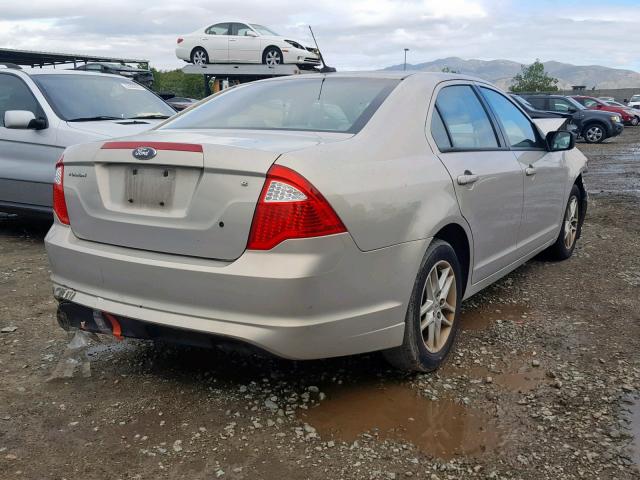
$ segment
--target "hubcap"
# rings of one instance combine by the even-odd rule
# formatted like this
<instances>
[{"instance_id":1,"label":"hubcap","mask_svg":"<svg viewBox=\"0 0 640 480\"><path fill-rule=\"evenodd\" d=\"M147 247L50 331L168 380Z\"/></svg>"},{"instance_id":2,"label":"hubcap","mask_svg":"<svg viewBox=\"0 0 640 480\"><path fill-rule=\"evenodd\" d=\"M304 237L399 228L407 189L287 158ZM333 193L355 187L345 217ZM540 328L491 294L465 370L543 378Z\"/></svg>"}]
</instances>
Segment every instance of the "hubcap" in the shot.
<instances>
[{"instance_id":1,"label":"hubcap","mask_svg":"<svg viewBox=\"0 0 640 480\"><path fill-rule=\"evenodd\" d=\"M420 313L420 325L424 343L428 351L432 353L437 353L444 347L451 333L456 311L457 302L456 281L453 269L449 263L443 260L433 266L426 279L421 298Z\"/></svg>"},{"instance_id":2,"label":"hubcap","mask_svg":"<svg viewBox=\"0 0 640 480\"><path fill-rule=\"evenodd\" d=\"M589 141L593 142L597 142L601 139L603 135L603 130L599 127L593 127L589 128L586 135Z\"/></svg>"},{"instance_id":3,"label":"hubcap","mask_svg":"<svg viewBox=\"0 0 640 480\"><path fill-rule=\"evenodd\" d=\"M575 196L572 196L569 202L564 221L564 244L567 249L571 249L576 239L578 226L579 215L578 200Z\"/></svg>"},{"instance_id":4,"label":"hubcap","mask_svg":"<svg viewBox=\"0 0 640 480\"><path fill-rule=\"evenodd\" d=\"M280 59L280 55L276 50L272 50L266 53L266 63L269 65L275 65L280 64L281 58Z\"/></svg>"},{"instance_id":5,"label":"hubcap","mask_svg":"<svg viewBox=\"0 0 640 480\"><path fill-rule=\"evenodd\" d=\"M200 65L205 64L205 58L206 56L204 52L199 50L194 53L194 59L193 57L194 64L196 64Z\"/></svg>"}]
</instances>

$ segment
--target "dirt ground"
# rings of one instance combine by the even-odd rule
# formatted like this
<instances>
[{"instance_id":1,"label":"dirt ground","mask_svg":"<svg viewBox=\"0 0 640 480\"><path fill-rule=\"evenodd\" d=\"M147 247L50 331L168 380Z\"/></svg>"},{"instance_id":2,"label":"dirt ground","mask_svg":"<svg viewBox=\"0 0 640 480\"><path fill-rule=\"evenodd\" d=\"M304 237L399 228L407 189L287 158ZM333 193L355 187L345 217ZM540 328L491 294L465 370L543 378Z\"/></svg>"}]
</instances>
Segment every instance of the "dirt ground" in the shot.
<instances>
[{"instance_id":1,"label":"dirt ground","mask_svg":"<svg viewBox=\"0 0 640 480\"><path fill-rule=\"evenodd\" d=\"M74 351L68 345L72 337L57 326L43 239L47 227L13 218L0 218L0 356L0 479L398 479L411 477L433 479L640 479L640 127L626 129L623 136L598 146L578 145L591 159L586 180L591 196L587 221L573 259L558 264L535 259L464 304L461 335L447 365L436 374L404 376L390 369L378 354L311 362L292 362L220 349L205 350L102 338ZM74 365L86 365L67 378Z\"/></svg>"}]
</instances>

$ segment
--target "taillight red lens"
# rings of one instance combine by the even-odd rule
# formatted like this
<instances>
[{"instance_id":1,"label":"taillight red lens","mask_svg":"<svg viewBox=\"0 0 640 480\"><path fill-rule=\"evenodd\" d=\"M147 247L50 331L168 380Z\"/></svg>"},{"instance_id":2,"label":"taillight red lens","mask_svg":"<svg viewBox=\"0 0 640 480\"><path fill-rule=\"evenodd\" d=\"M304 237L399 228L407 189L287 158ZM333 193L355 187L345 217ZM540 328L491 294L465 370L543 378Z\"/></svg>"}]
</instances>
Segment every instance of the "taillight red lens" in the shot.
<instances>
[{"instance_id":1,"label":"taillight red lens","mask_svg":"<svg viewBox=\"0 0 640 480\"><path fill-rule=\"evenodd\" d=\"M70 223L66 203L64 192L64 171L63 158L62 156L56 165L55 170L55 177L53 187L53 210L59 221L64 224L69 225Z\"/></svg>"},{"instance_id":2,"label":"taillight red lens","mask_svg":"<svg viewBox=\"0 0 640 480\"><path fill-rule=\"evenodd\" d=\"M183 38L177 38L177 44L179 44L183 42Z\"/></svg>"},{"instance_id":3,"label":"taillight red lens","mask_svg":"<svg viewBox=\"0 0 640 480\"><path fill-rule=\"evenodd\" d=\"M290 239L316 237L346 232L346 228L331 206L318 190L303 177L296 172L286 167L275 165L269 171L255 211L247 248L254 250L269 250L285 240Z\"/></svg>"}]
</instances>

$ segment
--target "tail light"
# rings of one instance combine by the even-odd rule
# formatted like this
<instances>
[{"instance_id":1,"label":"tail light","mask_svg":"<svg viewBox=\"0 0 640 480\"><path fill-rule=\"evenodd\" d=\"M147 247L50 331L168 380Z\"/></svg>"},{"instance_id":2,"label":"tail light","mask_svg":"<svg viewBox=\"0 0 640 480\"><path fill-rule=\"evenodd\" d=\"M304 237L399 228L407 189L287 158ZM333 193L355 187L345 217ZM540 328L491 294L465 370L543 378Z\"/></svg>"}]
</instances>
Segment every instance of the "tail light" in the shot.
<instances>
[{"instance_id":1,"label":"tail light","mask_svg":"<svg viewBox=\"0 0 640 480\"><path fill-rule=\"evenodd\" d=\"M253 250L269 250L285 240L290 239L316 237L346 232L346 228L331 206L318 190L299 174L291 169L279 165L275 165L270 168L256 208L250 233L247 248Z\"/></svg>"},{"instance_id":2,"label":"tail light","mask_svg":"<svg viewBox=\"0 0 640 480\"><path fill-rule=\"evenodd\" d=\"M178 38L177 39L177 44L179 44L183 42L184 40L184 39L180 37Z\"/></svg>"},{"instance_id":3,"label":"tail light","mask_svg":"<svg viewBox=\"0 0 640 480\"><path fill-rule=\"evenodd\" d=\"M70 223L66 203L64 191L64 170L63 157L61 157L55 168L55 177L53 187L53 206L54 212L60 222L67 225L71 224Z\"/></svg>"}]
</instances>

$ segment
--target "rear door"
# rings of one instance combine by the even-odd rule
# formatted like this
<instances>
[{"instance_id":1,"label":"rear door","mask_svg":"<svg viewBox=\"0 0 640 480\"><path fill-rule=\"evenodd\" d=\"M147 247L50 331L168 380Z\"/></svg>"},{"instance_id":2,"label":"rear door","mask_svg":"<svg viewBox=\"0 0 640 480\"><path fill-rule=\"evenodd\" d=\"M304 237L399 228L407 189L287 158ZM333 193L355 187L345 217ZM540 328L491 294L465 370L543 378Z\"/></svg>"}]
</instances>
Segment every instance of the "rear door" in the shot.
<instances>
[{"instance_id":1,"label":"rear door","mask_svg":"<svg viewBox=\"0 0 640 480\"><path fill-rule=\"evenodd\" d=\"M569 180L563 152L548 152L544 140L538 130L529 118L503 94L486 86L479 86L480 91L495 115L511 150L524 172L524 200L522 221L518 235L518 249L523 256L542 246L556 236L564 204L564 190Z\"/></svg>"},{"instance_id":2,"label":"rear door","mask_svg":"<svg viewBox=\"0 0 640 480\"><path fill-rule=\"evenodd\" d=\"M210 63L224 63L229 61L229 37L230 23L221 23L209 27L205 31L205 33L201 39L204 46L208 54Z\"/></svg>"},{"instance_id":3,"label":"rear door","mask_svg":"<svg viewBox=\"0 0 640 480\"><path fill-rule=\"evenodd\" d=\"M47 209L51 207L52 197L51 188L56 162L64 148L57 146L57 129L59 121L47 105L37 99L25 80L11 73L0 73L0 203L21 207L40 209ZM48 119L48 127L42 130L28 129L9 129L4 126L4 113L11 110L24 110L32 112L37 117L42 117Z\"/></svg>"},{"instance_id":4,"label":"rear door","mask_svg":"<svg viewBox=\"0 0 640 480\"><path fill-rule=\"evenodd\" d=\"M246 24L238 23L231 23L231 34L229 37L229 61L243 63L261 63L260 38L247 35L247 32L254 32Z\"/></svg>"},{"instance_id":5,"label":"rear door","mask_svg":"<svg viewBox=\"0 0 640 480\"><path fill-rule=\"evenodd\" d=\"M471 228L473 236L474 258L472 281L476 283L499 271L517 259L517 237L521 220L523 201L523 173L520 164L504 143L499 130L494 124L482 100L471 84L447 84L436 92L436 104L432 114L431 133L440 151L439 156L452 178L462 213Z\"/></svg>"}]
</instances>

